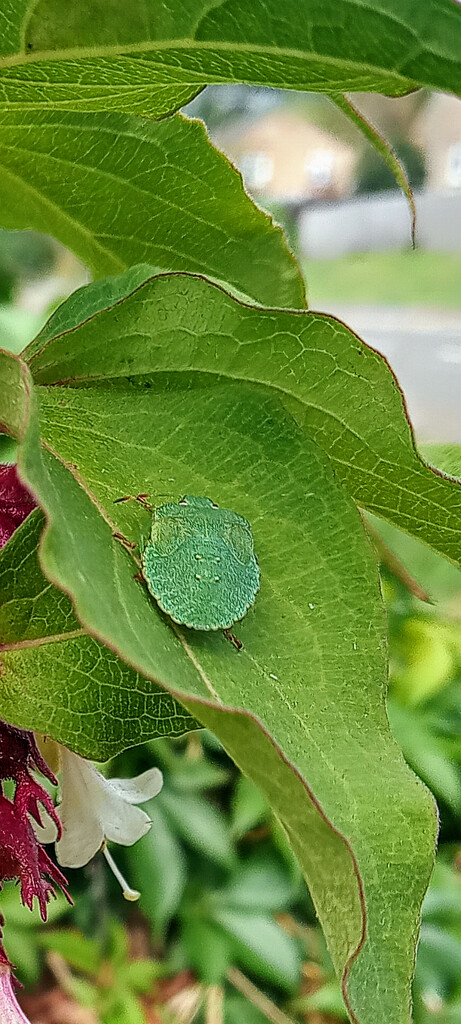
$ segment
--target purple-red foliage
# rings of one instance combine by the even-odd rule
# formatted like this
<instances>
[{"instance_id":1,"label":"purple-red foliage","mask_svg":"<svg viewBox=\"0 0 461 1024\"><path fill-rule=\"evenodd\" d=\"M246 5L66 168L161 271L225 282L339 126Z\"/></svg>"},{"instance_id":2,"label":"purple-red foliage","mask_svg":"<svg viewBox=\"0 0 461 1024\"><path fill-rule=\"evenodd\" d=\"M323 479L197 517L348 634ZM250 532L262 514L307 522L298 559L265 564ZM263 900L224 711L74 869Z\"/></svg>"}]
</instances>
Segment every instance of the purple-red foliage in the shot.
<instances>
[{"instance_id":1,"label":"purple-red foliage","mask_svg":"<svg viewBox=\"0 0 461 1024\"><path fill-rule=\"evenodd\" d=\"M36 502L28 490L19 479L15 465L0 465L0 548L3 547L17 528L36 506Z\"/></svg>"},{"instance_id":2,"label":"purple-red foliage","mask_svg":"<svg viewBox=\"0 0 461 1024\"><path fill-rule=\"evenodd\" d=\"M18 878L21 886L21 896L23 903L32 909L34 896L38 901L42 918L46 920L46 904L55 892L53 886L46 876L62 889L67 899L71 902L66 879L46 853L36 836L29 816L33 817L38 824L42 825L39 804L45 809L56 825L57 839L61 837L61 825L50 796L33 776L32 771L39 771L56 785L57 780L39 751L33 733L10 725L0 720L0 888L2 880ZM17 784L12 802L3 795L3 780L12 780Z\"/></svg>"}]
</instances>

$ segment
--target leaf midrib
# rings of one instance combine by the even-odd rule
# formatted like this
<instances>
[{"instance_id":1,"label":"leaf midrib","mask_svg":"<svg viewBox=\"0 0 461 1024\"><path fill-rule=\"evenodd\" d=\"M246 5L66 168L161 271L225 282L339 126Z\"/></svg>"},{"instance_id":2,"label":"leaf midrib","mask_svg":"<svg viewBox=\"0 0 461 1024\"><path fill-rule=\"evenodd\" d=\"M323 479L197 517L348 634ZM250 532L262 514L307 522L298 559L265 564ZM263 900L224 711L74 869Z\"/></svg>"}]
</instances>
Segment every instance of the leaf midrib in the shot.
<instances>
[{"instance_id":1,"label":"leaf midrib","mask_svg":"<svg viewBox=\"0 0 461 1024\"><path fill-rule=\"evenodd\" d=\"M202 41L198 43L193 39L179 39L157 40L153 42L128 44L124 46L115 44L91 47L70 47L64 50L37 51L33 54L19 52L0 59L0 70L11 67L24 66L36 63L108 58L124 58L128 60L137 54L144 54L148 55L173 50L191 50L195 52L206 51L228 53L248 53L255 57L263 57L272 56L279 60L290 58L315 64L329 65L333 68L343 70L347 68L356 73L359 66L361 78L366 71L373 77L378 74L397 83L416 88L420 85L417 81L384 66L362 63L358 66L357 61L287 47L281 48L269 45L212 41ZM200 84L208 77L206 72L197 71L192 77L178 77L177 82L169 80L168 84L174 89L175 84L184 86ZM214 73L213 82L235 80L235 76L221 76ZM174 70L184 73L182 68Z\"/></svg>"},{"instance_id":2,"label":"leaf midrib","mask_svg":"<svg viewBox=\"0 0 461 1024\"><path fill-rule=\"evenodd\" d=\"M11 642L0 644L0 655L5 652L39 647L48 644L52 644L74 639L79 637L88 635L85 629L79 628L74 630L57 634Z\"/></svg>"}]
</instances>

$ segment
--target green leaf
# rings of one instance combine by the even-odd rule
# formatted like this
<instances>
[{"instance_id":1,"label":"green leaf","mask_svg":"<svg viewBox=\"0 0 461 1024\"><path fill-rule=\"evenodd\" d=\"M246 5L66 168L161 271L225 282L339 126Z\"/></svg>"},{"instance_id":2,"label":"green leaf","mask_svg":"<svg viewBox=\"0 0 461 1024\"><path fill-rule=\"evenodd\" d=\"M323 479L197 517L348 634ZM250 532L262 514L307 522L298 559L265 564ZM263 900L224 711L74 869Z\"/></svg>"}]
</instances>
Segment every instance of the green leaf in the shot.
<instances>
[{"instance_id":1,"label":"green leaf","mask_svg":"<svg viewBox=\"0 0 461 1024\"><path fill-rule=\"evenodd\" d=\"M436 824L431 798L407 768L390 736L383 702L386 673L383 620L376 565L357 512L325 454L267 389L216 379L213 374L149 373L122 377L114 334L105 332L106 343L114 351L114 375L79 386L37 387L42 407L42 443L33 398L28 429L20 453L20 470L39 497L49 520L40 555L48 577L71 595L78 619L134 669L172 692L205 726L217 734L229 754L261 790L283 824L306 874L352 1017L363 1024L408 1022L409 988L420 905L430 871ZM138 536L140 513L136 503L112 504L123 493L210 494L220 505L241 512L251 523L262 573L261 593L237 631L244 645L240 654L219 634L198 634L173 626L133 577L133 560L113 534L121 530L131 539ZM74 709L72 736L53 730L52 735L96 757L105 734L87 739L85 716ZM202 301L229 302L220 291L202 283ZM259 364L263 367L268 320L262 319ZM191 334L177 331L174 339L178 352ZM171 313L185 298L177 287ZM245 351L243 325L239 355Z\"/></svg>"},{"instance_id":2,"label":"green leaf","mask_svg":"<svg viewBox=\"0 0 461 1024\"><path fill-rule=\"evenodd\" d=\"M458 816L461 811L461 781L459 769L446 754L441 739L430 729L430 725L421 713L414 709L410 711L392 700L388 708L392 731L400 745L407 760L418 774L430 787L437 797L441 798Z\"/></svg>"},{"instance_id":3,"label":"green leaf","mask_svg":"<svg viewBox=\"0 0 461 1024\"><path fill-rule=\"evenodd\" d=\"M416 211L414 196L405 167L400 160L389 143L355 106L347 96L336 96L331 98L335 104L360 131L377 152L389 169L397 184L405 194L408 201L411 220L411 227L410 231L413 248L415 247Z\"/></svg>"},{"instance_id":4,"label":"green leaf","mask_svg":"<svg viewBox=\"0 0 461 1024\"><path fill-rule=\"evenodd\" d=\"M402 531L392 524L367 513L367 521L371 521L372 530L376 530L388 548L423 589L428 596L429 601L447 604L452 598L461 594L461 572L459 566L453 564L422 542ZM421 450L422 454L426 455L426 448L422 445Z\"/></svg>"},{"instance_id":5,"label":"green leaf","mask_svg":"<svg viewBox=\"0 0 461 1024\"><path fill-rule=\"evenodd\" d=\"M425 444L422 447L427 460L440 471L451 475L455 477L461 478L461 444Z\"/></svg>"},{"instance_id":6,"label":"green leaf","mask_svg":"<svg viewBox=\"0 0 461 1024\"><path fill-rule=\"evenodd\" d=\"M101 760L107 758L121 748L154 736L179 735L195 726L195 722L169 694L131 669L98 641L86 633L75 616L69 599L44 577L37 560L37 547L44 523L42 514L37 509L18 529L0 554L0 651L2 670L1 716L9 721L63 737L69 745L78 745L83 753L89 755L95 750L95 739Z\"/></svg>"},{"instance_id":7,"label":"green leaf","mask_svg":"<svg viewBox=\"0 0 461 1024\"><path fill-rule=\"evenodd\" d=\"M18 439L20 438L27 418L29 405L29 389L27 377L27 369L21 360L4 350L0 350L0 431Z\"/></svg>"},{"instance_id":8,"label":"green leaf","mask_svg":"<svg viewBox=\"0 0 461 1024\"><path fill-rule=\"evenodd\" d=\"M195 912L183 916L182 929L183 938L191 964L197 972L200 979L206 985L223 984L228 969L232 962L232 950L233 942L223 930L211 922L201 917Z\"/></svg>"},{"instance_id":9,"label":"green leaf","mask_svg":"<svg viewBox=\"0 0 461 1024\"><path fill-rule=\"evenodd\" d=\"M461 910L461 882L458 871L450 864L443 863L439 857L436 862L430 886L423 904L423 920L436 925L445 929L452 927L456 929L459 925Z\"/></svg>"},{"instance_id":10,"label":"green leaf","mask_svg":"<svg viewBox=\"0 0 461 1024\"><path fill-rule=\"evenodd\" d=\"M66 929L54 930L44 929L38 937L38 943L43 948L58 953L72 967L91 977L96 977L101 966L102 956L100 945L98 941L87 938L77 929Z\"/></svg>"},{"instance_id":11,"label":"green leaf","mask_svg":"<svg viewBox=\"0 0 461 1024\"><path fill-rule=\"evenodd\" d=\"M123 975L129 988L138 993L148 993L156 979L163 977L165 974L165 966L161 961L157 961L150 959L136 959L130 961L124 965Z\"/></svg>"},{"instance_id":12,"label":"green leaf","mask_svg":"<svg viewBox=\"0 0 461 1024\"><path fill-rule=\"evenodd\" d=\"M317 990L309 996L303 996L293 1001L292 1006L293 1010L304 1015L312 1013L314 1011L343 1020L349 1020L344 1004L339 987L336 981L331 981L323 984L321 988Z\"/></svg>"},{"instance_id":13,"label":"green leaf","mask_svg":"<svg viewBox=\"0 0 461 1024\"><path fill-rule=\"evenodd\" d=\"M44 319L43 315L35 314L19 308L13 305L0 304L0 348L18 353L35 337L43 323Z\"/></svg>"},{"instance_id":14,"label":"green leaf","mask_svg":"<svg viewBox=\"0 0 461 1024\"><path fill-rule=\"evenodd\" d=\"M139 379L139 389L144 388L143 375L174 371L204 373L210 377L252 382L274 388L310 437L327 453L337 474L359 505L389 520L458 563L460 559L461 488L458 483L428 469L417 452L399 388L384 359L335 318L316 313L263 310L242 304L200 277L161 275L147 282L123 301L89 319L75 330L55 337L30 357L30 367L37 384L97 381L102 389L126 377ZM125 494L149 490L146 472L142 488L133 472L124 485ZM46 418L66 420L66 412L50 408ZM160 493L171 490L167 476L157 488ZM56 387L44 400L55 405Z\"/></svg>"},{"instance_id":15,"label":"green leaf","mask_svg":"<svg viewBox=\"0 0 461 1024\"><path fill-rule=\"evenodd\" d=\"M285 932L276 922L261 914L246 913L241 910L222 909L213 911L214 920L233 938L234 954L245 969L252 971L272 984L279 985L292 992L299 982L302 962L301 953L295 940Z\"/></svg>"},{"instance_id":16,"label":"green leaf","mask_svg":"<svg viewBox=\"0 0 461 1024\"><path fill-rule=\"evenodd\" d=\"M136 996L127 989L116 983L106 995L103 1017L105 1024L146 1024L146 1017L142 1007Z\"/></svg>"},{"instance_id":17,"label":"green leaf","mask_svg":"<svg viewBox=\"0 0 461 1024\"><path fill-rule=\"evenodd\" d=\"M204 791L224 786L229 782L231 772L228 768L222 767L207 757L202 746L204 734L202 729L192 740L192 745L179 753L171 743L165 740L156 740L148 747L147 754L152 753L156 764L161 768L168 777L168 785L175 790L184 793Z\"/></svg>"},{"instance_id":18,"label":"green leaf","mask_svg":"<svg viewBox=\"0 0 461 1024\"><path fill-rule=\"evenodd\" d=\"M163 269L203 272L261 303L299 308L306 305L304 286L297 263L289 250L282 230L246 196L240 175L210 143L203 124L178 115L160 123L111 113L89 115L55 111L22 113L8 111L0 114L0 225L8 228L34 228L52 235L71 248L97 277L118 273L131 264L147 263Z\"/></svg>"},{"instance_id":19,"label":"green leaf","mask_svg":"<svg viewBox=\"0 0 461 1024\"><path fill-rule=\"evenodd\" d=\"M129 268L121 274L107 277L101 280L92 282L77 289L64 301L57 308L46 321L42 328L30 342L24 352L28 359L45 344L57 335L71 330L79 326L82 321L105 309L109 308L127 296L152 275L152 267L148 264L139 264Z\"/></svg>"},{"instance_id":20,"label":"green leaf","mask_svg":"<svg viewBox=\"0 0 461 1024\"><path fill-rule=\"evenodd\" d=\"M10 960L15 966L15 973L22 984L33 985L38 983L42 970L42 965L37 937L32 931L20 930L13 926L9 926L4 932L5 949Z\"/></svg>"},{"instance_id":21,"label":"green leaf","mask_svg":"<svg viewBox=\"0 0 461 1024\"><path fill-rule=\"evenodd\" d=\"M453 627L442 622L425 617L408 617L402 624L395 644L399 663L395 668L392 681L392 692L399 702L409 707L414 707L424 702L437 693L450 682L456 672L456 657L461 646L461 639L457 625L452 636ZM458 651L455 645L458 640Z\"/></svg>"},{"instance_id":22,"label":"green leaf","mask_svg":"<svg viewBox=\"0 0 461 1024\"><path fill-rule=\"evenodd\" d=\"M191 794L186 797L179 793L169 790L165 786L158 800L168 820L178 834L191 846L218 864L224 867L232 866L235 856L226 822L222 813L204 798Z\"/></svg>"},{"instance_id":23,"label":"green leaf","mask_svg":"<svg viewBox=\"0 0 461 1024\"><path fill-rule=\"evenodd\" d=\"M82 110L117 109L157 117L180 106L205 83L245 81L250 84L329 92L373 90L395 96L421 86L461 91L460 36L460 13L452 0L369 0L313 0L301 4L296 0L268 0L249 11L246 0L212 4L207 0L168 0L160 5L154 0L131 0L129 8L115 0L68 0L64 19L60 0L41 0L32 7L21 0L8 0L0 65L0 94L5 105L16 103L22 109L39 110L45 106Z\"/></svg>"},{"instance_id":24,"label":"green leaf","mask_svg":"<svg viewBox=\"0 0 461 1024\"><path fill-rule=\"evenodd\" d=\"M184 854L175 834L168 823L156 799L143 806L152 822L152 828L134 848L127 851L126 856L130 880L141 892L140 908L149 920L156 934L162 934L164 929L176 912L180 903L186 880L186 867Z\"/></svg>"},{"instance_id":25,"label":"green leaf","mask_svg":"<svg viewBox=\"0 0 461 1024\"><path fill-rule=\"evenodd\" d=\"M269 809L267 803L260 792L249 779L244 776L240 776L233 792L232 819L231 831L234 839L240 839L249 831L269 817Z\"/></svg>"},{"instance_id":26,"label":"green leaf","mask_svg":"<svg viewBox=\"0 0 461 1024\"><path fill-rule=\"evenodd\" d=\"M225 1024L252 1024L267 1024L268 1018L261 1011L251 1004L248 1000L236 993L231 993L226 996L224 1006L224 1020Z\"/></svg>"},{"instance_id":27,"label":"green leaf","mask_svg":"<svg viewBox=\"0 0 461 1024\"><path fill-rule=\"evenodd\" d=\"M252 911L278 911L286 908L294 899L296 891L287 872L281 868L280 864L264 850L264 855L255 855L243 865L234 871L227 886L214 895L214 899L221 906L228 908L246 909Z\"/></svg>"},{"instance_id":28,"label":"green leaf","mask_svg":"<svg viewBox=\"0 0 461 1024\"><path fill-rule=\"evenodd\" d=\"M461 940L438 927L431 924L423 924L421 931L421 939L418 956L419 962L418 967L421 974L426 973L426 986L429 977L436 991L442 989L442 996L458 987L461 969Z\"/></svg>"},{"instance_id":29,"label":"green leaf","mask_svg":"<svg viewBox=\"0 0 461 1024\"><path fill-rule=\"evenodd\" d=\"M183 793L200 792L223 786L229 780L229 772L215 764L201 757L196 759L177 758L172 767L174 774L170 774L170 781L173 787Z\"/></svg>"}]
</instances>

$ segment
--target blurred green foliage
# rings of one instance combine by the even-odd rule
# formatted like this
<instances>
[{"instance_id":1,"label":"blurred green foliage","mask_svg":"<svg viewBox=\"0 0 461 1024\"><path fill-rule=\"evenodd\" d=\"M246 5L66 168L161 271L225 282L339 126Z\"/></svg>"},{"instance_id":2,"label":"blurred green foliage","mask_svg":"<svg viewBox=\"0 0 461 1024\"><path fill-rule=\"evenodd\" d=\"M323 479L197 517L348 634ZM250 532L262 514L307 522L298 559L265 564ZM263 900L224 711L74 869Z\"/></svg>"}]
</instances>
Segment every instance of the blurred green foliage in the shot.
<instances>
[{"instance_id":1,"label":"blurred green foliage","mask_svg":"<svg viewBox=\"0 0 461 1024\"><path fill-rule=\"evenodd\" d=\"M52 239L47 236L31 231L12 231L0 230L0 303L6 303L12 300L15 289L26 281L50 273L54 265L56 254L56 246Z\"/></svg>"}]
</instances>

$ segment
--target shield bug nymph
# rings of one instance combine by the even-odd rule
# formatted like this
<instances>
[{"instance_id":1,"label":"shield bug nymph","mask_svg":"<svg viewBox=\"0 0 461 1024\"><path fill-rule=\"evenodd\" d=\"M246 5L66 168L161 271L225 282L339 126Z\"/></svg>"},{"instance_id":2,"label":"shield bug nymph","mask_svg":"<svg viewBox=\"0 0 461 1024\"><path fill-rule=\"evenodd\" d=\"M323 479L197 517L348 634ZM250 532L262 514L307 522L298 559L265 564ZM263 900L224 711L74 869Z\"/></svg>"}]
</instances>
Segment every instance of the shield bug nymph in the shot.
<instances>
[{"instance_id":1,"label":"shield bug nymph","mask_svg":"<svg viewBox=\"0 0 461 1024\"><path fill-rule=\"evenodd\" d=\"M244 616L254 601L259 588L260 576L250 525L244 517L228 509L222 509L208 498L186 495L177 503L168 503L156 508L149 507L144 494L137 498L152 514L151 534L141 551L142 574L149 590L159 605L176 623L198 630L226 630Z\"/></svg>"}]
</instances>

